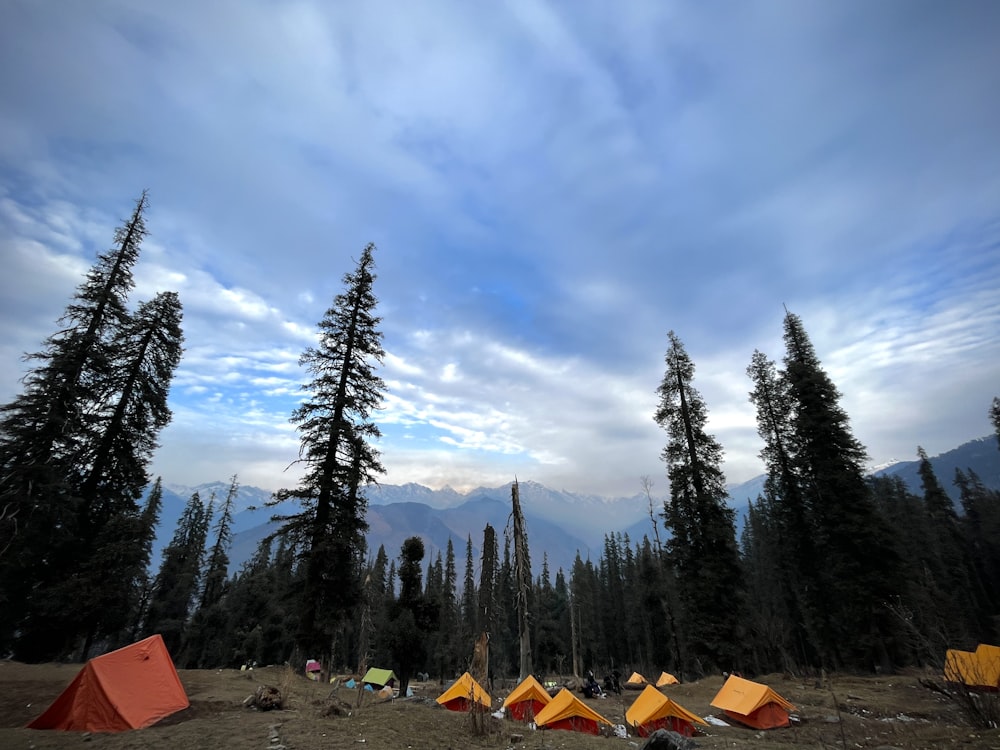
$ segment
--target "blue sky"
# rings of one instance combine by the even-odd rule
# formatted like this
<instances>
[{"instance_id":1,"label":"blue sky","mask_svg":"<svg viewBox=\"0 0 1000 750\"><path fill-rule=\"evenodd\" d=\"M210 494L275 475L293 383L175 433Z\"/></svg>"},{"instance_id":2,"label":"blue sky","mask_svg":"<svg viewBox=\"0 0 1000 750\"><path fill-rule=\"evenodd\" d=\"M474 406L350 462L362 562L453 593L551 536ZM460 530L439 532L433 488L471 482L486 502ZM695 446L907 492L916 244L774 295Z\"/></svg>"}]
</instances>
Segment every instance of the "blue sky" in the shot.
<instances>
[{"instance_id":1,"label":"blue sky","mask_svg":"<svg viewBox=\"0 0 1000 750\"><path fill-rule=\"evenodd\" d=\"M664 495L663 433L652 420L669 329L676 330L692 358L731 483L760 474L760 448L745 370L755 347L780 360L783 305L800 315L873 463L914 458L918 444L932 455L992 431L985 413L1000 384L1000 3L854 1L654 2L189 2L7 0L0 10L0 401L18 393L23 351L35 351L142 188L150 189L149 236L137 269L136 302L166 288L180 292L187 348L171 392L174 421L163 433L153 469L169 482L189 485L231 477L272 490L295 483L298 439L289 418L306 378L296 361L365 243L375 241L388 393L379 421L387 483L470 488L532 478L551 487L602 495L633 495L646 475Z\"/></svg>"}]
</instances>

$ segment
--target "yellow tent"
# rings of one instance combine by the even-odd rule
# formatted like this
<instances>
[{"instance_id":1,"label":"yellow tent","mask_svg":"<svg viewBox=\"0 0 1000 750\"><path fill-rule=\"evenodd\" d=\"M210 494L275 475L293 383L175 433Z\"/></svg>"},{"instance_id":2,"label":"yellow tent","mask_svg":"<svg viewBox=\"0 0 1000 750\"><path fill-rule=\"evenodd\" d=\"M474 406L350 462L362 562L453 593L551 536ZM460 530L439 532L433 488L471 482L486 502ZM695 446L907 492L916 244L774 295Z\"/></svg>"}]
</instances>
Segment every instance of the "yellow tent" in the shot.
<instances>
[{"instance_id":1,"label":"yellow tent","mask_svg":"<svg viewBox=\"0 0 1000 750\"><path fill-rule=\"evenodd\" d=\"M723 710L725 714L736 721L758 729L765 729L788 726L790 721L788 712L796 709L792 704L765 685L731 675L711 702L712 706Z\"/></svg>"},{"instance_id":2,"label":"yellow tent","mask_svg":"<svg viewBox=\"0 0 1000 750\"><path fill-rule=\"evenodd\" d=\"M1000 647L980 643L975 652L970 652L953 649L947 650L945 659L944 676L947 681L965 684L969 687L986 688L1000 688Z\"/></svg>"},{"instance_id":3,"label":"yellow tent","mask_svg":"<svg viewBox=\"0 0 1000 750\"><path fill-rule=\"evenodd\" d=\"M662 687L679 684L679 682L675 676L664 671L657 680L656 687Z\"/></svg>"},{"instance_id":4,"label":"yellow tent","mask_svg":"<svg viewBox=\"0 0 1000 750\"><path fill-rule=\"evenodd\" d=\"M638 689L644 687L648 682L639 672L633 672L631 676L624 682L624 687L631 689Z\"/></svg>"},{"instance_id":5,"label":"yellow tent","mask_svg":"<svg viewBox=\"0 0 1000 750\"><path fill-rule=\"evenodd\" d=\"M535 716L536 726L551 729L560 729L576 731L592 734L599 734L599 724L612 725L609 721L573 695L569 690L563 687L552 700Z\"/></svg>"},{"instance_id":6,"label":"yellow tent","mask_svg":"<svg viewBox=\"0 0 1000 750\"><path fill-rule=\"evenodd\" d=\"M503 708L507 709L512 718L522 721L532 721L551 700L551 698L544 688L533 676L529 675L508 695L503 704Z\"/></svg>"},{"instance_id":7,"label":"yellow tent","mask_svg":"<svg viewBox=\"0 0 1000 750\"><path fill-rule=\"evenodd\" d=\"M435 701L452 711L466 711L474 704L479 704L487 708L491 708L492 702L490 697L485 691L472 677L470 673L466 672L442 694Z\"/></svg>"},{"instance_id":8,"label":"yellow tent","mask_svg":"<svg viewBox=\"0 0 1000 750\"><path fill-rule=\"evenodd\" d=\"M637 729L639 735L645 737L660 728L676 732L689 737L695 733L694 723L706 725L705 721L662 694L653 685L647 685L626 712L626 722Z\"/></svg>"},{"instance_id":9,"label":"yellow tent","mask_svg":"<svg viewBox=\"0 0 1000 750\"><path fill-rule=\"evenodd\" d=\"M986 644L979 644L976 652L983 675L985 687L1000 688L1000 647Z\"/></svg>"},{"instance_id":10,"label":"yellow tent","mask_svg":"<svg viewBox=\"0 0 1000 750\"><path fill-rule=\"evenodd\" d=\"M946 681L959 683L976 684L978 675L978 658L977 653L954 649L948 649L945 656L944 675Z\"/></svg>"}]
</instances>

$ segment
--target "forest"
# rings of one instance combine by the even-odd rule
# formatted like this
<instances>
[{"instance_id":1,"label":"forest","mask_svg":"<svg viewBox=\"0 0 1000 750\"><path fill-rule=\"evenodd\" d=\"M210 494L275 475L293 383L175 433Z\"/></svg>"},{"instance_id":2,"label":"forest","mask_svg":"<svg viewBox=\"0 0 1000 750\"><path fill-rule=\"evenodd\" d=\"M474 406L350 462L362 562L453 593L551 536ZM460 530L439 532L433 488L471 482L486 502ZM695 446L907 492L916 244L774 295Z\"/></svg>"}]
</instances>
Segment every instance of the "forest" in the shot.
<instances>
[{"instance_id":1,"label":"forest","mask_svg":"<svg viewBox=\"0 0 1000 750\"><path fill-rule=\"evenodd\" d=\"M300 437L301 480L271 499L281 526L232 577L227 573L237 475L222 500L192 495L155 572L149 565L161 505L161 480L148 474L159 434L171 419L168 389L183 353L182 300L169 290L132 306L133 273L145 235L145 192L69 300L57 330L32 354L21 394L0 408L0 654L22 661L79 660L160 632L179 668L203 668L320 660L328 672L390 666L404 683L420 671L446 680L468 668L475 642L488 638L491 675L670 671L687 680L734 669L743 673L888 672L910 664L939 666L946 649L1000 641L1000 494L969 470L939 478L920 447L922 493L912 493L898 478L866 476L866 454L800 318L786 310L781 360L754 350L746 371L749 398L756 411L767 481L738 538L722 469L723 447L707 430L709 407L695 386L695 366L676 332L670 331L654 419L666 435L661 453L670 494L661 507L650 506L650 534L640 539L609 533L598 561L577 557L570 570L550 570L544 549L518 549L512 529L486 526L474 560L473 541L427 560L420 537L409 538L399 550L367 548L364 489L382 474L377 416L387 387L377 370L385 355L377 312L375 245L366 245L317 327L316 343L301 354L308 396L290 415ZM1000 398L983 406L1000 437ZM957 510L943 488L946 481L958 485L961 507Z\"/></svg>"}]
</instances>

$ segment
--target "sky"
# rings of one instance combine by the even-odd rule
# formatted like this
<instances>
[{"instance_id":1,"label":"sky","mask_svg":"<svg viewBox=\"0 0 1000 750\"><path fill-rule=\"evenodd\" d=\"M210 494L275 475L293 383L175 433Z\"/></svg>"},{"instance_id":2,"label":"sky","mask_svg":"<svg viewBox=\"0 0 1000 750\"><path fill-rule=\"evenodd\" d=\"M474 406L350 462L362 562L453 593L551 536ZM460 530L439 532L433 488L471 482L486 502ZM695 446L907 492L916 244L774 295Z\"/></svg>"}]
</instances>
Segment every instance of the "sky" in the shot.
<instances>
[{"instance_id":1,"label":"sky","mask_svg":"<svg viewBox=\"0 0 1000 750\"><path fill-rule=\"evenodd\" d=\"M919 444L932 456L993 431L986 415L1000 378L1000 2L885 0L650 1L362 2L235 0L204 2L4 0L0 16L0 402L17 396L27 365L21 355L40 348L88 270L145 188L151 200L133 302L173 289L184 306L185 354L171 386L172 416L150 469L174 485L229 479L271 490L296 485L299 436L289 418L309 378L297 362L366 243L374 242L387 391L378 422L385 483L468 489L530 479L561 490L613 497L639 494L644 476L665 496L664 433L653 420L670 329L685 343L732 484L763 472L746 368L755 348L781 363L784 308L799 315L873 465L914 458Z\"/></svg>"}]
</instances>

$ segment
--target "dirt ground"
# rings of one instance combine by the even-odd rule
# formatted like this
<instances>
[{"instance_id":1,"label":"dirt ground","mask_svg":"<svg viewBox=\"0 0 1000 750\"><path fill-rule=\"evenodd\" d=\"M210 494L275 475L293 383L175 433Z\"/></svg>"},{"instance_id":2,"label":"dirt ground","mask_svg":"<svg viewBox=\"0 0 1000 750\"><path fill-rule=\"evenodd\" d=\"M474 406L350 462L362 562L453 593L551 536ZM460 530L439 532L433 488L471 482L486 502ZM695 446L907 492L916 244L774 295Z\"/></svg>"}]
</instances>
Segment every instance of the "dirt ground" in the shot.
<instances>
[{"instance_id":1,"label":"dirt ground","mask_svg":"<svg viewBox=\"0 0 1000 750\"><path fill-rule=\"evenodd\" d=\"M443 691L438 682L414 683L415 697L403 700L378 701L366 694L358 706L358 691L309 681L280 666L245 672L233 670L188 670L179 672L192 706L148 729L112 734L29 730L22 727L42 712L80 670L78 665L30 665L0 661L0 748L7 750L43 750L81 747L137 750L223 748L246 750L303 750L312 749L425 750L477 748L523 748L530 750L642 748L643 738L597 737L557 730L535 731L509 720L491 720L486 734L475 733L470 715L447 711L433 701ZM980 731L964 725L958 711L947 699L919 685L917 672L885 677L834 676L821 685L779 675L758 678L796 705L798 721L790 728L763 732L734 725L706 727L695 743L700 748L748 747L758 750L796 750L800 748L1000 748L1000 730ZM709 704L724 681L720 676L665 689L670 698L702 717L719 714ZM279 688L288 701L286 709L264 712L246 708L242 702L262 684ZM624 714L639 692L625 690L623 695L586 702L615 724L624 722ZM334 699L350 706L350 715L328 716L325 710ZM494 692L495 707L499 707L507 691L498 686Z\"/></svg>"}]
</instances>

